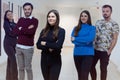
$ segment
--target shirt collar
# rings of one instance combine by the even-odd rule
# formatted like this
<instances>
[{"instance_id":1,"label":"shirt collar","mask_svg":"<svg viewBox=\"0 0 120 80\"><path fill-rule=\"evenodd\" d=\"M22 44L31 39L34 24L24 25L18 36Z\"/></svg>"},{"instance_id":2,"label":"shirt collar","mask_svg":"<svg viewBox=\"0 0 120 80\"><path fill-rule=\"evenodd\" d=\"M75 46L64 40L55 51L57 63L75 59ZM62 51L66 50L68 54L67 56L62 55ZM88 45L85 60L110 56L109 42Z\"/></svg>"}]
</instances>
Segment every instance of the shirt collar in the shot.
<instances>
[{"instance_id":1,"label":"shirt collar","mask_svg":"<svg viewBox=\"0 0 120 80\"><path fill-rule=\"evenodd\" d=\"M32 19L32 16L28 16L30 17L23 17L26 18Z\"/></svg>"}]
</instances>

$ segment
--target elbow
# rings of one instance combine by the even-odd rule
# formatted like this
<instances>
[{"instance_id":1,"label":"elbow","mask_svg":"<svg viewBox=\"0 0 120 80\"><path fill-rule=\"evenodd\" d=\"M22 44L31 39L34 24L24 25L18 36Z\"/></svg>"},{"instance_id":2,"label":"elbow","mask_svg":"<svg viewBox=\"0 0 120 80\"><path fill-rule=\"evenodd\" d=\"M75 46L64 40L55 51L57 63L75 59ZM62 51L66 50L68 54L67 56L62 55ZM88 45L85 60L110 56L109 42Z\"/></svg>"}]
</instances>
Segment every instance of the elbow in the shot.
<instances>
[{"instance_id":1,"label":"elbow","mask_svg":"<svg viewBox=\"0 0 120 80\"><path fill-rule=\"evenodd\" d=\"M38 49L40 49L40 47L39 43L36 43L37 50Z\"/></svg>"},{"instance_id":2,"label":"elbow","mask_svg":"<svg viewBox=\"0 0 120 80\"><path fill-rule=\"evenodd\" d=\"M57 45L56 44L55 49L61 49L62 47L62 45Z\"/></svg>"}]
</instances>

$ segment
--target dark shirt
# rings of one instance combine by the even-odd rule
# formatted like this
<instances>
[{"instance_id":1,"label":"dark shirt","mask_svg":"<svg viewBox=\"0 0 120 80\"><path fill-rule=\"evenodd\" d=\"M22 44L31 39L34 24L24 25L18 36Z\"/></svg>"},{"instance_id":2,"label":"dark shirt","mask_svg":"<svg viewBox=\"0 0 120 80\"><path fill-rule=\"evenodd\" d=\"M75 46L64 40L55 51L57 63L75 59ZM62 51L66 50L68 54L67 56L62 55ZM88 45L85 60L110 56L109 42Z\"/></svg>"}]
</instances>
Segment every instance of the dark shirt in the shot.
<instances>
[{"instance_id":1,"label":"dark shirt","mask_svg":"<svg viewBox=\"0 0 120 80\"><path fill-rule=\"evenodd\" d=\"M18 36L17 43L18 44L29 46L33 46L34 44L34 37L36 30L38 26L38 20L36 18L32 17L32 19L28 18L22 18L24 17L20 18L17 24L15 30L14 28L13 33L17 35ZM31 25L35 26L34 27L30 29L27 28ZM20 29L18 28L23 27Z\"/></svg>"},{"instance_id":2,"label":"dark shirt","mask_svg":"<svg viewBox=\"0 0 120 80\"><path fill-rule=\"evenodd\" d=\"M60 54L61 50L65 37L65 30L64 29L59 27L59 30L57 39L53 39L53 29L50 29L47 35L47 36L42 38L43 30L41 31L40 36L36 45L37 45L37 48L42 50L42 53L47 53L45 54L49 53L52 53L57 55L58 54ZM41 41L45 41L46 43L46 45L45 46L41 45ZM49 50L49 49L53 49L53 51L51 52Z\"/></svg>"},{"instance_id":3,"label":"dark shirt","mask_svg":"<svg viewBox=\"0 0 120 80\"><path fill-rule=\"evenodd\" d=\"M5 31L4 43L5 43L9 45L15 45L16 43L17 38L12 32L16 25L17 24L13 22L5 21L3 26Z\"/></svg>"}]
</instances>

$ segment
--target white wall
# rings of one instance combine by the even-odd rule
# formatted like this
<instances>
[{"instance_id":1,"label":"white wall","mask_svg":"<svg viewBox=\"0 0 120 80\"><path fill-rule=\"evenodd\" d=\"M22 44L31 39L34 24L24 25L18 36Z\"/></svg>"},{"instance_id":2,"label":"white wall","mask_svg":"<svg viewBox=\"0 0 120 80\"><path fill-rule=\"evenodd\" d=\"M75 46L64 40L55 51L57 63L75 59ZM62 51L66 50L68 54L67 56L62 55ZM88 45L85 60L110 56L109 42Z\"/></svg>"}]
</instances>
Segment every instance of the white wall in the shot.
<instances>
[{"instance_id":1,"label":"white wall","mask_svg":"<svg viewBox=\"0 0 120 80\"><path fill-rule=\"evenodd\" d=\"M119 63L120 59L120 35L119 35L117 44L116 45L112 53L111 58L111 59L117 67L120 72L120 61ZM120 27L120 12L119 7L120 3L119 5L120 1L118 0L113 0L115 1L111 0L110 3L111 4L113 8L112 19L116 21L119 25L119 29Z\"/></svg>"}]
</instances>

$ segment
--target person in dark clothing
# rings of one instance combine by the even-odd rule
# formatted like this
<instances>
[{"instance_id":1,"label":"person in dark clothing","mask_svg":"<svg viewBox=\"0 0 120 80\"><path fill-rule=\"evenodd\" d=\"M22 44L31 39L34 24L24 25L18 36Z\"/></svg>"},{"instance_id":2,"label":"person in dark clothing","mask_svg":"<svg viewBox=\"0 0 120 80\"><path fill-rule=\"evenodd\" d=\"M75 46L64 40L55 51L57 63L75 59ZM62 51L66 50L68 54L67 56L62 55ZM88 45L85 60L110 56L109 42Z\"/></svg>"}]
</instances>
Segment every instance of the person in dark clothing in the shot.
<instances>
[{"instance_id":1,"label":"person in dark clothing","mask_svg":"<svg viewBox=\"0 0 120 80\"><path fill-rule=\"evenodd\" d=\"M16 43L17 38L16 37L12 32L12 31L14 28L16 24L13 19L13 15L12 11L8 10L5 12L4 19L4 25L3 26L5 31L4 44L4 49L8 57L7 62L6 78L6 80L18 80L18 75L17 66L16 59L15 55L16 51L15 49Z\"/></svg>"},{"instance_id":2,"label":"person in dark clothing","mask_svg":"<svg viewBox=\"0 0 120 80\"><path fill-rule=\"evenodd\" d=\"M47 16L47 20L46 27L41 31L40 36L37 43L36 42L37 48L42 50L41 55L41 66L42 72L44 79L45 80L58 80L61 68L62 63L61 60L61 53L60 55L62 47L65 37L65 30L63 28L59 27L59 20L60 20L58 11L56 10L52 10L48 12Z\"/></svg>"}]
</instances>

